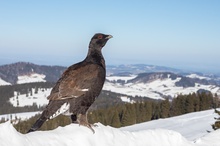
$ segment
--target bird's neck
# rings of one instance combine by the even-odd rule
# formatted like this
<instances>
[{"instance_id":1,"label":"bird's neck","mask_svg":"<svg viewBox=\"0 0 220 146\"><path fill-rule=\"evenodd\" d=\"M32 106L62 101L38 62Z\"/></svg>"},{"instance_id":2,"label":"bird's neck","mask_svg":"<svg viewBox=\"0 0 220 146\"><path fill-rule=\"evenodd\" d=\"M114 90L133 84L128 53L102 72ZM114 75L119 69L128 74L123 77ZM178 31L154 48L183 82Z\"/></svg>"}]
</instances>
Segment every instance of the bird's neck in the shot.
<instances>
[{"instance_id":1,"label":"bird's neck","mask_svg":"<svg viewBox=\"0 0 220 146\"><path fill-rule=\"evenodd\" d=\"M100 65L105 68L105 61L101 51L94 49L89 48L89 50L87 56L85 60L89 62L90 62Z\"/></svg>"}]
</instances>

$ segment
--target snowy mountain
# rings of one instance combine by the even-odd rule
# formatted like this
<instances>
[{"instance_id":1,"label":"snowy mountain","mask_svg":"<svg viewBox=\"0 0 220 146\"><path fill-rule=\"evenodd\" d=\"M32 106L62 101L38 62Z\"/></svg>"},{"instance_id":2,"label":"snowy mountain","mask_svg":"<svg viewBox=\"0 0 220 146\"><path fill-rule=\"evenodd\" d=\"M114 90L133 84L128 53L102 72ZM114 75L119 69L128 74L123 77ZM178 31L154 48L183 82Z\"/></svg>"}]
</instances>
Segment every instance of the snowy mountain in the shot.
<instances>
[{"instance_id":1,"label":"snowy mountain","mask_svg":"<svg viewBox=\"0 0 220 146\"><path fill-rule=\"evenodd\" d=\"M26 134L22 134L16 131L10 122L0 124L0 145L3 146L15 145L18 146L59 146L63 145L68 146L76 145L85 146L93 146L91 145L100 146L119 146L123 145L134 146L141 146L145 145L150 146L220 146L220 130L214 131L211 130L211 125L214 121L214 117L217 117L213 110L209 110L200 112L192 113L172 118L162 119L134 125L117 129L97 123L98 127L94 127L95 133L93 134L90 129L83 126L78 126L78 124L71 124L64 127L58 127L57 129L48 131L37 131L32 133ZM207 130L213 131L209 134Z\"/></svg>"}]
</instances>

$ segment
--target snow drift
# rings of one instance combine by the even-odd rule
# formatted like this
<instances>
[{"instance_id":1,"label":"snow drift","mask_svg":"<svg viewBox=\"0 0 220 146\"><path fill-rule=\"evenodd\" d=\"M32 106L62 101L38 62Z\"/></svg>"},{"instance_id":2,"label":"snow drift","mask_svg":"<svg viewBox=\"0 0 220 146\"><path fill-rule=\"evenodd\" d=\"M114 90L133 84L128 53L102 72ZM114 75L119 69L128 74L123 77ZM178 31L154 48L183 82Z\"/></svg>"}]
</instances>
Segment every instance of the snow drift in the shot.
<instances>
[{"instance_id":1,"label":"snow drift","mask_svg":"<svg viewBox=\"0 0 220 146\"><path fill-rule=\"evenodd\" d=\"M178 133L170 130L157 129L155 130L148 130L136 132L121 131L121 130L107 126L103 126L102 124L98 124L98 127L95 127L95 134L93 134L91 130L85 127L81 126L77 124L72 124L64 127L60 127L54 130L48 131L39 131L27 134L21 134L17 132L11 124L9 122L0 124L0 146L8 146L10 145L17 146L71 146L75 145L84 146L120 146L124 145L131 146L141 146L145 145L150 146L162 146L160 145L167 146L189 146L193 145Z\"/></svg>"}]
</instances>

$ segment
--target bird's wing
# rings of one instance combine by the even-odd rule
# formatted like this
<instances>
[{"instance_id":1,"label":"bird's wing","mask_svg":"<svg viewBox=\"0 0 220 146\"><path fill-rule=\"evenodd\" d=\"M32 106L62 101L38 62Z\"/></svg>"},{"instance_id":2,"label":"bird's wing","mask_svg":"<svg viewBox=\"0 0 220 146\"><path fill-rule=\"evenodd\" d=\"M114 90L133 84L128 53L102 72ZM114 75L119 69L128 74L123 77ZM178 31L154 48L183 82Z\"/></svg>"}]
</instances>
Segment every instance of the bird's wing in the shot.
<instances>
[{"instance_id":1,"label":"bird's wing","mask_svg":"<svg viewBox=\"0 0 220 146\"><path fill-rule=\"evenodd\" d=\"M90 92L91 86L93 86L96 81L96 79L98 75L98 66L94 64L86 64L88 65L83 65L79 67L71 68L71 67L66 70L63 74L60 80L58 80L57 84L53 89L50 96L47 98L50 100L59 100L71 98L75 98L79 97L83 95L87 92Z\"/></svg>"}]
</instances>

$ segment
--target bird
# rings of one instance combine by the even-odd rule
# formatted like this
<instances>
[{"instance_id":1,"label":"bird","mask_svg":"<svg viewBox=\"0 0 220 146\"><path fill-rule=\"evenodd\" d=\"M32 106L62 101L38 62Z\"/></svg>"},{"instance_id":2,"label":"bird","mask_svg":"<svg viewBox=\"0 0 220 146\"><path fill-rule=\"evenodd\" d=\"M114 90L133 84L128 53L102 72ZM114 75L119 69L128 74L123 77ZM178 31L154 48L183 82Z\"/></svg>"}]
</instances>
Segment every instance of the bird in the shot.
<instances>
[{"instance_id":1,"label":"bird","mask_svg":"<svg viewBox=\"0 0 220 146\"><path fill-rule=\"evenodd\" d=\"M38 120L37 120L27 132L28 133L38 130L42 126L45 121L52 119L61 114L66 115L71 117L72 123L77 123L81 125L85 126L92 130L93 133L96 133L92 127L93 125L88 122L87 116L87 112L90 106L92 105L96 98L100 93L104 84L106 75L106 69L105 60L102 54L102 49L106 44L109 39L114 36L101 33L96 33L91 39L89 44L87 56L82 61L77 63L70 66L65 70L52 89L50 94L47 98L49 101L48 105L46 106Z\"/></svg>"}]
</instances>

